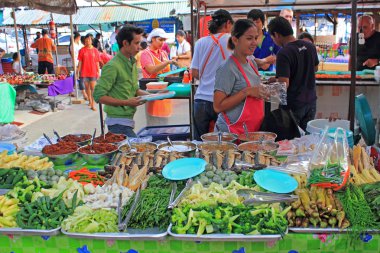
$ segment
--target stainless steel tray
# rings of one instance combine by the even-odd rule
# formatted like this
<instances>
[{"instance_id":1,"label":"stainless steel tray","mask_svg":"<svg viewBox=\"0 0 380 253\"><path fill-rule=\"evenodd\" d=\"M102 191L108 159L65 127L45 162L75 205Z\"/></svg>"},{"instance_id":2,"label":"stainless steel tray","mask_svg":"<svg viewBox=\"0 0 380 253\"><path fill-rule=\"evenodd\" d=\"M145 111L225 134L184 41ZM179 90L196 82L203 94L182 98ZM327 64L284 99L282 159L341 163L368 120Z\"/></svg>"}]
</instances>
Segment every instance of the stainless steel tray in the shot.
<instances>
[{"instance_id":1,"label":"stainless steel tray","mask_svg":"<svg viewBox=\"0 0 380 253\"><path fill-rule=\"evenodd\" d=\"M57 227L59 228L49 230L33 229L12 228L0 228L0 234L4 234L21 235L34 235L47 236L51 236L58 235L60 232L61 227Z\"/></svg>"},{"instance_id":2,"label":"stainless steel tray","mask_svg":"<svg viewBox=\"0 0 380 253\"><path fill-rule=\"evenodd\" d=\"M7 192L11 190L12 189L2 189L1 187L0 191L0 195L5 195Z\"/></svg>"},{"instance_id":3,"label":"stainless steel tray","mask_svg":"<svg viewBox=\"0 0 380 253\"><path fill-rule=\"evenodd\" d=\"M289 227L289 231L296 233L306 233L321 234L340 233L345 233L349 232L349 229L342 229L344 230L337 228L316 228L312 227L306 228L293 227ZM380 233L380 230L369 230L366 232L373 233Z\"/></svg>"},{"instance_id":4,"label":"stainless steel tray","mask_svg":"<svg viewBox=\"0 0 380 253\"><path fill-rule=\"evenodd\" d=\"M346 229L332 228L317 228L311 227L307 228L293 227L289 227L289 231L297 233L306 233L321 234L340 233L346 233L349 231Z\"/></svg>"},{"instance_id":5,"label":"stainless steel tray","mask_svg":"<svg viewBox=\"0 0 380 253\"><path fill-rule=\"evenodd\" d=\"M206 234L199 236L192 234L178 234L174 233L171 231L172 225L171 223L168 229L168 234L176 239L180 240L201 241L257 241L255 242L262 241L276 241L282 239L281 235L280 234L270 235L255 235L233 234ZM289 231L286 231L286 235L287 233Z\"/></svg>"},{"instance_id":6,"label":"stainless steel tray","mask_svg":"<svg viewBox=\"0 0 380 253\"><path fill-rule=\"evenodd\" d=\"M151 229L147 229L143 230L139 229L128 229L126 233L120 233L122 232L116 233L74 233L68 232L63 229L61 229L62 233L70 237L76 238L99 239L108 240L106 239L123 240L157 240L164 239L168 233L167 231L161 230L157 228L153 228Z\"/></svg>"}]
</instances>

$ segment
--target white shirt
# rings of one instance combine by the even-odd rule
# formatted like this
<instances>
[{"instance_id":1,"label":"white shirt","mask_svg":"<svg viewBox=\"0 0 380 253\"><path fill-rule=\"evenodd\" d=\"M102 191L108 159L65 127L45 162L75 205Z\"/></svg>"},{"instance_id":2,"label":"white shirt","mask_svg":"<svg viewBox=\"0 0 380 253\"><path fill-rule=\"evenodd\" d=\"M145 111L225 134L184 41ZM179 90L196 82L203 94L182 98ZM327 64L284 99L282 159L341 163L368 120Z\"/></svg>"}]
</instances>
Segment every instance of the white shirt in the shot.
<instances>
[{"instance_id":1,"label":"white shirt","mask_svg":"<svg viewBox=\"0 0 380 253\"><path fill-rule=\"evenodd\" d=\"M110 37L110 41L111 47L114 43L118 42L116 40L116 37L117 33L115 32L113 32Z\"/></svg>"},{"instance_id":2,"label":"white shirt","mask_svg":"<svg viewBox=\"0 0 380 253\"><path fill-rule=\"evenodd\" d=\"M184 39L182 43L178 45L177 52L178 57L180 55L182 55L189 51L191 51L191 47L190 43L185 40Z\"/></svg>"},{"instance_id":3,"label":"white shirt","mask_svg":"<svg viewBox=\"0 0 380 253\"><path fill-rule=\"evenodd\" d=\"M224 61L219 46L216 45L210 36L208 36L200 39L196 42L192 61L191 66L192 69L198 69L200 76L203 66L205 65L206 59L212 47L213 47L213 51L209 58L207 65L204 70L203 75L201 76L199 85L195 95L195 99L200 99L208 101L213 102L213 98L215 82L215 77L216 71L219 67ZM226 59L230 56L232 52L227 48L228 40L231 34L226 34L221 37L219 41L222 46ZM217 38L220 34L213 34Z\"/></svg>"},{"instance_id":4,"label":"white shirt","mask_svg":"<svg viewBox=\"0 0 380 253\"><path fill-rule=\"evenodd\" d=\"M83 46L83 44L79 41L78 43L74 42L74 57L76 65L77 67L79 63L78 56L80 50Z\"/></svg>"},{"instance_id":5,"label":"white shirt","mask_svg":"<svg viewBox=\"0 0 380 253\"><path fill-rule=\"evenodd\" d=\"M20 72L20 63L19 61L17 62L13 62L12 67L13 71L18 74L25 74L24 73L24 71L21 66L21 73Z\"/></svg>"}]
</instances>

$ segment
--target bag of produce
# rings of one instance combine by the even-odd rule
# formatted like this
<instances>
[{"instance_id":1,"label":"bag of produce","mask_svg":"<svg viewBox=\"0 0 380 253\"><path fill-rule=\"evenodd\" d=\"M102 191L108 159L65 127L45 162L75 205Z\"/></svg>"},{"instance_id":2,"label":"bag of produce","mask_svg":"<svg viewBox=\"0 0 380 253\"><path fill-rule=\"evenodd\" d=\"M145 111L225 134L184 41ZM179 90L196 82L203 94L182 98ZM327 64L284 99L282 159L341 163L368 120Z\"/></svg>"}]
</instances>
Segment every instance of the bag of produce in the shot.
<instances>
[{"instance_id":1,"label":"bag of produce","mask_svg":"<svg viewBox=\"0 0 380 253\"><path fill-rule=\"evenodd\" d=\"M6 83L1 83L0 81L0 93L1 101L2 101L0 105L0 123L9 123L14 121L14 116L16 97L16 92L15 90L10 84Z\"/></svg>"},{"instance_id":2,"label":"bag of produce","mask_svg":"<svg viewBox=\"0 0 380 253\"><path fill-rule=\"evenodd\" d=\"M348 180L350 173L349 164L350 166L349 155L349 150L346 132L343 128L329 129L327 126L323 131L321 139L317 147L314 151L309 166L309 170L308 185L317 186L327 188L331 188L336 191L344 187Z\"/></svg>"}]
</instances>

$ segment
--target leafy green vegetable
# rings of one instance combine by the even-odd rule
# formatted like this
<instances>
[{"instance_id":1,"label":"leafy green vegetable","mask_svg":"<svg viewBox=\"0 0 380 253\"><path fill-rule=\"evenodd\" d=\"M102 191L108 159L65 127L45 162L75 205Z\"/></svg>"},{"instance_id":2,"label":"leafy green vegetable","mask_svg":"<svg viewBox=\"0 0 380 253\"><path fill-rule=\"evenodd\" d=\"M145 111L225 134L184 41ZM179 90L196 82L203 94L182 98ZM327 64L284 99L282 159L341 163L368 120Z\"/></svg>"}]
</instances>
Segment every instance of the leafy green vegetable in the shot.
<instances>
[{"instance_id":1,"label":"leafy green vegetable","mask_svg":"<svg viewBox=\"0 0 380 253\"><path fill-rule=\"evenodd\" d=\"M379 224L375 220L375 216L367 202L363 192L359 187L353 184L349 184L344 192L337 193L337 195L342 204L344 210L352 226L348 228L350 232L350 242L352 243L360 238L360 235L369 230L374 229L379 229Z\"/></svg>"},{"instance_id":2,"label":"leafy green vegetable","mask_svg":"<svg viewBox=\"0 0 380 253\"><path fill-rule=\"evenodd\" d=\"M285 216L289 209L287 209L282 212L272 206L264 205L256 207L249 207L242 205L234 206L227 204L220 204L216 207L212 207L207 205L195 207L188 205L180 207L174 209L171 220L173 225L172 230L174 233L183 234L196 234L199 236L205 233L218 233L229 234L233 233L253 235L258 234L283 234L286 232L288 224Z\"/></svg>"},{"instance_id":3,"label":"leafy green vegetable","mask_svg":"<svg viewBox=\"0 0 380 253\"><path fill-rule=\"evenodd\" d=\"M113 232L118 232L117 221L117 215L115 210L99 209L95 211L89 207L84 205L76 208L73 214L67 218L62 222L62 228L68 232L87 233Z\"/></svg>"},{"instance_id":4,"label":"leafy green vegetable","mask_svg":"<svg viewBox=\"0 0 380 253\"><path fill-rule=\"evenodd\" d=\"M380 222L380 182L376 182L378 183L368 184L366 184L362 186L362 190L369 205L375 217L376 222Z\"/></svg>"}]
</instances>

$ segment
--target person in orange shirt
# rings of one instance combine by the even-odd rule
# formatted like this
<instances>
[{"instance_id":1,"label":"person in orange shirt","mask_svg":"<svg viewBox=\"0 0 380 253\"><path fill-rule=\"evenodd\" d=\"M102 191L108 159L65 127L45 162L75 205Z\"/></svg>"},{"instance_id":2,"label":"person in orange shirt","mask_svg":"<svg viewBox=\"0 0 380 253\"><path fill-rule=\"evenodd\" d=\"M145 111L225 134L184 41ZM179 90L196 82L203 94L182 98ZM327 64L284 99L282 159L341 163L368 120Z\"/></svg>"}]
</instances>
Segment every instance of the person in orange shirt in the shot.
<instances>
[{"instance_id":1,"label":"person in orange shirt","mask_svg":"<svg viewBox=\"0 0 380 253\"><path fill-rule=\"evenodd\" d=\"M42 38L40 38L33 43L31 44L31 48L37 48L38 50L38 74L45 74L47 69L48 74L54 74L54 64L52 52L56 50L56 47L52 39L48 37L48 32L45 28L42 31Z\"/></svg>"}]
</instances>

